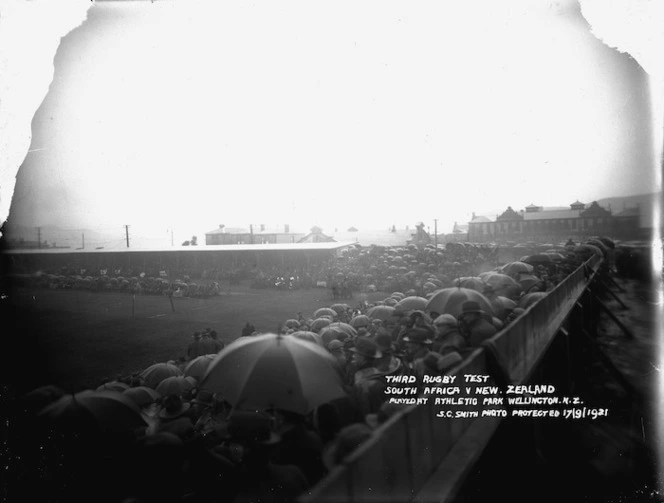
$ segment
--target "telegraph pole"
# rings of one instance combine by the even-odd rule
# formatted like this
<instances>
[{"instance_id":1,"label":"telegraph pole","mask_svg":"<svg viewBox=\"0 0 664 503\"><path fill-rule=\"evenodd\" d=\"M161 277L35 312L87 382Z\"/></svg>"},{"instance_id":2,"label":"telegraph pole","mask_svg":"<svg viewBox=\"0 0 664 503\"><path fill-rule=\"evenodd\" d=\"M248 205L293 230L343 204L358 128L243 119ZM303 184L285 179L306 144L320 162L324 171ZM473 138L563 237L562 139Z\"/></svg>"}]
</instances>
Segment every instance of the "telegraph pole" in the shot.
<instances>
[{"instance_id":1,"label":"telegraph pole","mask_svg":"<svg viewBox=\"0 0 664 503\"><path fill-rule=\"evenodd\" d=\"M38 248L41 249L41 227L37 227L37 234L38 240L37 238Z\"/></svg>"},{"instance_id":2,"label":"telegraph pole","mask_svg":"<svg viewBox=\"0 0 664 503\"><path fill-rule=\"evenodd\" d=\"M128 229L129 225L125 225L126 235L126 247L129 248L129 238Z\"/></svg>"},{"instance_id":3,"label":"telegraph pole","mask_svg":"<svg viewBox=\"0 0 664 503\"><path fill-rule=\"evenodd\" d=\"M434 219L435 226L434 229L434 240L436 248L437 248L437 243L438 245L437 238L438 233L437 230L437 225L438 219Z\"/></svg>"},{"instance_id":4,"label":"telegraph pole","mask_svg":"<svg viewBox=\"0 0 664 503\"><path fill-rule=\"evenodd\" d=\"M82 233L82 249L85 249L85 242L84 233Z\"/></svg>"}]
</instances>

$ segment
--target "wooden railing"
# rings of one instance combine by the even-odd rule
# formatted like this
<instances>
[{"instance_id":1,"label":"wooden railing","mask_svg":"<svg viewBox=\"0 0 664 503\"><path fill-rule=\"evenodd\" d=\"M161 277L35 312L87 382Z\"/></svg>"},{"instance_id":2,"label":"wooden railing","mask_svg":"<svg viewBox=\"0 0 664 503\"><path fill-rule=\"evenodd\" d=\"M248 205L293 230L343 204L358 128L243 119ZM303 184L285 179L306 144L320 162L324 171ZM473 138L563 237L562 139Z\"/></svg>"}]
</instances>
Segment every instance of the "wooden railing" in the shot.
<instances>
[{"instance_id":1,"label":"wooden railing","mask_svg":"<svg viewBox=\"0 0 664 503\"><path fill-rule=\"evenodd\" d=\"M370 439L357 449L313 488L298 500L302 502L399 502L450 501L490 440L501 421L499 417L460 418L448 419L435 416L441 407L431 396L425 405L413 405L394 415L376 430ZM591 275L599 269L602 261L600 257L593 256L538 302L533 305L513 323L493 337L493 341L513 384L525 383L535 369L562 325L587 287ZM486 349L481 348L476 350L457 367L449 371L446 375L457 375L455 383L463 383L464 374L487 375Z\"/></svg>"}]
</instances>

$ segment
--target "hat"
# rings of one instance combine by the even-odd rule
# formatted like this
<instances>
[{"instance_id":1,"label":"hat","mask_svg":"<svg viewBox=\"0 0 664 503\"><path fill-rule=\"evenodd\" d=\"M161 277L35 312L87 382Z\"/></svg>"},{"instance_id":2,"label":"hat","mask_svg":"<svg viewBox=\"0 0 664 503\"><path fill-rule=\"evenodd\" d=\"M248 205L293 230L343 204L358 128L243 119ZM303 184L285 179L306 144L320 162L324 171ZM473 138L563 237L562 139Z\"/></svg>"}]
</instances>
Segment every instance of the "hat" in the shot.
<instances>
[{"instance_id":1,"label":"hat","mask_svg":"<svg viewBox=\"0 0 664 503\"><path fill-rule=\"evenodd\" d=\"M402 339L405 343L413 343L427 345L432 344L433 342L430 331L422 328L415 328L408 331Z\"/></svg>"},{"instance_id":2,"label":"hat","mask_svg":"<svg viewBox=\"0 0 664 503\"><path fill-rule=\"evenodd\" d=\"M278 434L271 430L271 421L270 417L262 413L247 411L236 411L231 415L228 427L228 433L230 438L241 443L259 445L273 445L280 442L281 438Z\"/></svg>"},{"instance_id":3,"label":"hat","mask_svg":"<svg viewBox=\"0 0 664 503\"><path fill-rule=\"evenodd\" d=\"M462 304L462 312L461 314L462 316L466 314L475 313L482 314L483 312L478 302L472 301L467 301Z\"/></svg>"},{"instance_id":4,"label":"hat","mask_svg":"<svg viewBox=\"0 0 664 503\"><path fill-rule=\"evenodd\" d=\"M188 410L190 408L190 404L187 402L182 402L181 398L177 395L169 395L165 397L162 403L162 408L159 413L159 417L163 419L173 419L178 417Z\"/></svg>"},{"instance_id":5,"label":"hat","mask_svg":"<svg viewBox=\"0 0 664 503\"><path fill-rule=\"evenodd\" d=\"M449 314L442 314L436 318L433 322L435 326L458 326L457 319L453 315Z\"/></svg>"},{"instance_id":6,"label":"hat","mask_svg":"<svg viewBox=\"0 0 664 503\"><path fill-rule=\"evenodd\" d=\"M341 429L337 435L336 439L324 449L322 457L324 465L330 470L338 464L371 436L373 431L367 424L361 423L355 423Z\"/></svg>"},{"instance_id":7,"label":"hat","mask_svg":"<svg viewBox=\"0 0 664 503\"><path fill-rule=\"evenodd\" d=\"M377 343L373 340L367 337L357 337L354 343L354 347L350 348L350 351L360 354L368 358L382 358L382 353L378 348Z\"/></svg>"},{"instance_id":8,"label":"hat","mask_svg":"<svg viewBox=\"0 0 664 503\"><path fill-rule=\"evenodd\" d=\"M206 390L199 390L196 395L192 402L192 403L209 406L213 405L215 400L214 397L214 393Z\"/></svg>"},{"instance_id":9,"label":"hat","mask_svg":"<svg viewBox=\"0 0 664 503\"><path fill-rule=\"evenodd\" d=\"M375 336L374 340L381 351L386 352L392 352L394 348L392 338L390 334L386 332L380 332Z\"/></svg>"}]
</instances>

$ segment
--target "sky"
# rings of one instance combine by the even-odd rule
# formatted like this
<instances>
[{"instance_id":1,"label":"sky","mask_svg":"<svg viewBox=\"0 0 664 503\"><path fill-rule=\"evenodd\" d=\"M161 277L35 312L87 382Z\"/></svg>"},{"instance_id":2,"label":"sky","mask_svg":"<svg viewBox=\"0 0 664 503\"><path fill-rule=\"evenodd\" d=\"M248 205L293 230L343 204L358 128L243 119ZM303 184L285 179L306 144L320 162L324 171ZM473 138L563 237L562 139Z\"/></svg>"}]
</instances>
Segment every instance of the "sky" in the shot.
<instances>
[{"instance_id":1,"label":"sky","mask_svg":"<svg viewBox=\"0 0 664 503\"><path fill-rule=\"evenodd\" d=\"M455 221L466 222L472 213L494 213L510 206L518 210L532 203L542 206L565 206L575 201L652 192L658 187L649 76L630 55L598 41L574 0L473 0L465 2L176 2L95 2L87 11L87 19L63 38L55 55L52 83L33 119L30 149L17 176L8 224L29 229L39 226L69 229L77 238L80 230L94 231L122 244L126 224L135 233L154 236L155 244L171 244L171 229L176 243L224 224L231 227L262 223L305 231L311 227L375 229L438 222L439 232L450 232Z\"/></svg>"}]
</instances>

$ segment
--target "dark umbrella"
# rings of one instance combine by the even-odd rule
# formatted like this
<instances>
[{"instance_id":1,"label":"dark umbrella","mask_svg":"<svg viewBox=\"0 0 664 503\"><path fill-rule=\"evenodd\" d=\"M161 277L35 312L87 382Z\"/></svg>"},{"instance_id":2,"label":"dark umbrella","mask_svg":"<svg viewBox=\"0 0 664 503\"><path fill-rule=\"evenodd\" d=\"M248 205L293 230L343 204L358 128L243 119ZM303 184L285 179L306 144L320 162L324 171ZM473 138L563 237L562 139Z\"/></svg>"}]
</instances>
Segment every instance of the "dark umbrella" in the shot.
<instances>
[{"instance_id":1,"label":"dark umbrella","mask_svg":"<svg viewBox=\"0 0 664 503\"><path fill-rule=\"evenodd\" d=\"M395 310L393 306L374 306L367 311L366 315L371 319L378 319L384 321L391 319Z\"/></svg>"},{"instance_id":2,"label":"dark umbrella","mask_svg":"<svg viewBox=\"0 0 664 503\"><path fill-rule=\"evenodd\" d=\"M182 375L181 370L176 366L170 363L156 363L145 369L140 375L140 376L144 381L146 385L154 389L155 389L160 382L169 377Z\"/></svg>"},{"instance_id":3,"label":"dark umbrella","mask_svg":"<svg viewBox=\"0 0 664 503\"><path fill-rule=\"evenodd\" d=\"M39 414L60 424L74 426L92 426L102 431L124 432L147 426L137 405L128 397L121 393L114 391L98 391L86 390L78 393L66 395L41 410Z\"/></svg>"},{"instance_id":4,"label":"dark umbrella","mask_svg":"<svg viewBox=\"0 0 664 503\"><path fill-rule=\"evenodd\" d=\"M156 391L163 396L172 395L170 394L181 395L190 391L195 387L197 382L195 378L190 376L189 377L179 376L175 376L164 379L156 388Z\"/></svg>"},{"instance_id":5,"label":"dark umbrella","mask_svg":"<svg viewBox=\"0 0 664 503\"><path fill-rule=\"evenodd\" d=\"M529 293L522 296L519 300L518 307L525 309L527 309L534 304L543 298L548 294L545 292L532 292L534 293Z\"/></svg>"},{"instance_id":6,"label":"dark umbrella","mask_svg":"<svg viewBox=\"0 0 664 503\"><path fill-rule=\"evenodd\" d=\"M410 296L402 299L394 306L395 312L404 313L414 310L424 310L427 303L427 299L422 297L416 296Z\"/></svg>"},{"instance_id":7,"label":"dark umbrella","mask_svg":"<svg viewBox=\"0 0 664 503\"><path fill-rule=\"evenodd\" d=\"M475 290L464 288L453 287L440 290L435 292L425 307L425 311L430 312L435 312L441 314L450 314L457 317L461 314L463 302L474 301L480 304L481 309L486 313L492 316L494 315L492 307L488 299L482 294Z\"/></svg>"},{"instance_id":8,"label":"dark umbrella","mask_svg":"<svg viewBox=\"0 0 664 503\"><path fill-rule=\"evenodd\" d=\"M153 389L146 386L138 386L136 387L130 388L124 391L123 394L131 399L137 406L142 408L150 405L158 400L161 396L158 392Z\"/></svg>"},{"instance_id":9,"label":"dark umbrella","mask_svg":"<svg viewBox=\"0 0 664 503\"><path fill-rule=\"evenodd\" d=\"M203 377L209 365L214 359L217 353L208 354L199 356L193 359L189 362L185 368L184 373L185 376L189 377L189 376L199 380Z\"/></svg>"}]
</instances>

